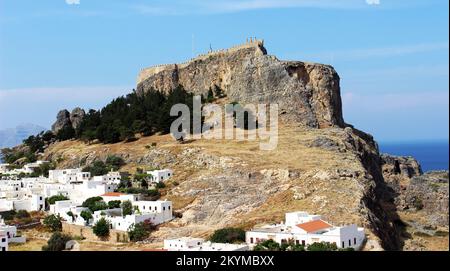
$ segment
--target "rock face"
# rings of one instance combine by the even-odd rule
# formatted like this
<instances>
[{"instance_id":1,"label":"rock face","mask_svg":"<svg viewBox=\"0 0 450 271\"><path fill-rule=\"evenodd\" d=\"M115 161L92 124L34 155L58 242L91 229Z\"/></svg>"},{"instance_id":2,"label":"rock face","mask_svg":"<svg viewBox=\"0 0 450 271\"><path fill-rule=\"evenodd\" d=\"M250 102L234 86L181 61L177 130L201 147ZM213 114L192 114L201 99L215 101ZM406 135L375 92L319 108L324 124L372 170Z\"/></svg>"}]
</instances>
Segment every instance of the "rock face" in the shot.
<instances>
[{"instance_id":1,"label":"rock face","mask_svg":"<svg viewBox=\"0 0 450 271\"><path fill-rule=\"evenodd\" d=\"M165 65L148 68L141 71L138 78L137 92L142 93L152 89L166 92L180 85L188 91L198 94L205 95L209 89L218 86L227 96L230 101L244 103L277 103L282 120L292 123L318 128L334 126L341 127L345 126L342 114L339 76L331 66L297 61L282 61L273 56L268 55L262 41L255 41L226 50L219 51L200 56L186 63L181 64Z\"/></svg>"},{"instance_id":2,"label":"rock face","mask_svg":"<svg viewBox=\"0 0 450 271\"><path fill-rule=\"evenodd\" d=\"M70 125L71 125L70 114L68 110L64 109L60 111L59 111L56 118L57 118L56 122L52 125L52 132L56 134L59 130L63 129L65 126Z\"/></svg>"},{"instance_id":3,"label":"rock face","mask_svg":"<svg viewBox=\"0 0 450 271\"><path fill-rule=\"evenodd\" d=\"M85 111L82 109L78 107L74 109L73 109L70 115L70 119L72 127L75 129L79 128L80 125L85 115Z\"/></svg>"},{"instance_id":4,"label":"rock face","mask_svg":"<svg viewBox=\"0 0 450 271\"><path fill-rule=\"evenodd\" d=\"M419 210L423 210L426 214L430 216L429 223L434 226L448 226L449 220L449 176L448 171L441 172L437 171L432 172L427 172L426 174L412 178L410 183L401 194L398 205L405 210L412 209Z\"/></svg>"},{"instance_id":5,"label":"rock face","mask_svg":"<svg viewBox=\"0 0 450 271\"><path fill-rule=\"evenodd\" d=\"M85 115L85 111L78 107L74 109L73 109L71 113L69 113L69 111L65 109L61 110L57 115L57 119L55 123L52 126L52 132L56 134L57 133L62 129L67 126L70 126L75 129L79 128L80 125Z\"/></svg>"},{"instance_id":6,"label":"rock face","mask_svg":"<svg viewBox=\"0 0 450 271\"><path fill-rule=\"evenodd\" d=\"M387 177L400 174L406 177L411 178L415 176L418 176L422 174L422 170L420 165L416 159L412 157L408 156L407 157L403 156L395 156L387 154L381 154L383 174Z\"/></svg>"}]
</instances>

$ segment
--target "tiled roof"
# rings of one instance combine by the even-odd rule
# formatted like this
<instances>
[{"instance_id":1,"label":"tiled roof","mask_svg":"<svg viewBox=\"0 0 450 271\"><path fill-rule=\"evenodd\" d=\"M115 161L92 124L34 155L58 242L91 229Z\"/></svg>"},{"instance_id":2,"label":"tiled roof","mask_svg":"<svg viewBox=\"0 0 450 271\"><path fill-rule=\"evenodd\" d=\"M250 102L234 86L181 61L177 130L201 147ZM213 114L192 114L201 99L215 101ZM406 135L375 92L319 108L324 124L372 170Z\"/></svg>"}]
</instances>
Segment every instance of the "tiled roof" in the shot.
<instances>
[{"instance_id":1,"label":"tiled roof","mask_svg":"<svg viewBox=\"0 0 450 271\"><path fill-rule=\"evenodd\" d=\"M319 231L320 230L329 228L333 226L324 221L319 219L320 220L315 220L311 221L296 225L298 227L306 231L307 233Z\"/></svg>"}]
</instances>

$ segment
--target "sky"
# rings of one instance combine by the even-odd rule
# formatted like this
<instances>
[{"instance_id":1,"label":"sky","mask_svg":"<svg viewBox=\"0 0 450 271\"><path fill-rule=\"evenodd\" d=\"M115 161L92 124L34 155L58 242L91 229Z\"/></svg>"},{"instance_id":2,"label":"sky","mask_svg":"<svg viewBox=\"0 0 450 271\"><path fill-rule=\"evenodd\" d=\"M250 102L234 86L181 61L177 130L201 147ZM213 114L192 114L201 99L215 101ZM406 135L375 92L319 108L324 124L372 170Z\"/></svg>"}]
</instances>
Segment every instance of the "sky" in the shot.
<instances>
[{"instance_id":1,"label":"sky","mask_svg":"<svg viewBox=\"0 0 450 271\"><path fill-rule=\"evenodd\" d=\"M71 109L77 106L87 109L99 109L115 97L128 93L135 87L136 77L140 69L157 64L182 62L210 48L219 49L243 43L248 36L264 39L267 52L281 59L318 62L333 65L340 75L344 117L346 122L373 135L379 141L448 140L449 132L449 2L445 0L217 0L163 0L0 0L0 129L14 127L22 123L32 123L50 128L59 110L64 108Z\"/></svg>"}]
</instances>

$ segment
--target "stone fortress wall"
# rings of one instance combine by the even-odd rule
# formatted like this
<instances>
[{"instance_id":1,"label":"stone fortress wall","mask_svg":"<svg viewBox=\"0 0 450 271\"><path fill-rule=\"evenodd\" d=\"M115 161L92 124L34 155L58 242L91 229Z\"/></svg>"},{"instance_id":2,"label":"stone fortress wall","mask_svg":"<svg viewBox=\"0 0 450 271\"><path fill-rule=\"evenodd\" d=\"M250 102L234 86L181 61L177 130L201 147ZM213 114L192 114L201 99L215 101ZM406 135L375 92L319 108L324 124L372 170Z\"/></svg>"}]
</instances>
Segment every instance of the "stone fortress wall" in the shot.
<instances>
[{"instance_id":1,"label":"stone fortress wall","mask_svg":"<svg viewBox=\"0 0 450 271\"><path fill-rule=\"evenodd\" d=\"M210 51L207 53L198 55L198 56L187 61L182 63L172 64L162 64L146 68L141 69L138 76L137 81L137 85L145 80L151 76L167 70L173 70L179 68L183 68L197 61L201 61L213 56L222 56L226 54L235 52L243 49L259 47L264 47L264 40L259 40L255 37L250 37L252 38L248 38L244 44L237 45L227 49L222 49Z\"/></svg>"}]
</instances>

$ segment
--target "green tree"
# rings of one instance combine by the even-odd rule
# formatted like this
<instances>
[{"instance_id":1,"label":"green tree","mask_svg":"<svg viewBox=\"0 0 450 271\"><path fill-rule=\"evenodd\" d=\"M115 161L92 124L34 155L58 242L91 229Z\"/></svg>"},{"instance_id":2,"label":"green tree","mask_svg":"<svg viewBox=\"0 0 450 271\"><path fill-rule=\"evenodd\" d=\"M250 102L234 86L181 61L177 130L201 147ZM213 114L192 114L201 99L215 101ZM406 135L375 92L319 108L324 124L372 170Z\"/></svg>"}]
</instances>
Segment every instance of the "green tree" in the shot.
<instances>
[{"instance_id":1,"label":"green tree","mask_svg":"<svg viewBox=\"0 0 450 271\"><path fill-rule=\"evenodd\" d=\"M127 201L122 202L121 206L122 210L122 215L124 216L133 214L133 207L131 201L127 200Z\"/></svg>"},{"instance_id":2,"label":"green tree","mask_svg":"<svg viewBox=\"0 0 450 271\"><path fill-rule=\"evenodd\" d=\"M114 170L115 171L119 170L120 168L126 164L123 158L117 156L111 155L109 156L108 156L105 162L106 166L110 169Z\"/></svg>"},{"instance_id":3,"label":"green tree","mask_svg":"<svg viewBox=\"0 0 450 271\"><path fill-rule=\"evenodd\" d=\"M84 172L90 172L91 174L91 176L101 176L106 174L109 172L108 168L104 162L102 161L96 160L98 161L95 161L90 165L84 168L83 169Z\"/></svg>"},{"instance_id":4,"label":"green tree","mask_svg":"<svg viewBox=\"0 0 450 271\"><path fill-rule=\"evenodd\" d=\"M85 210L81 211L80 216L87 222L85 223L89 223L89 220L93 218L92 213L88 210Z\"/></svg>"},{"instance_id":5,"label":"green tree","mask_svg":"<svg viewBox=\"0 0 450 271\"><path fill-rule=\"evenodd\" d=\"M281 249L281 248L280 244L271 239L269 239L258 244L254 247L254 251L280 251Z\"/></svg>"},{"instance_id":6,"label":"green tree","mask_svg":"<svg viewBox=\"0 0 450 271\"><path fill-rule=\"evenodd\" d=\"M128 235L131 241L141 241L147 239L151 231L154 230L154 226L150 221L146 220L146 221L131 225L129 229L128 230Z\"/></svg>"},{"instance_id":7,"label":"green tree","mask_svg":"<svg viewBox=\"0 0 450 271\"><path fill-rule=\"evenodd\" d=\"M242 229L238 228L234 228L228 227L230 228L225 228L217 230L212 234L209 239L211 242L222 243L238 243L245 242L245 231Z\"/></svg>"},{"instance_id":8,"label":"green tree","mask_svg":"<svg viewBox=\"0 0 450 271\"><path fill-rule=\"evenodd\" d=\"M121 201L119 200L112 200L114 201L109 201L108 203L108 207L109 209L120 208L121 206Z\"/></svg>"},{"instance_id":9,"label":"green tree","mask_svg":"<svg viewBox=\"0 0 450 271\"><path fill-rule=\"evenodd\" d=\"M72 239L71 236L64 234L63 234L59 232L54 232L47 242L47 245L43 246L42 249L44 251L61 251L65 249L66 243Z\"/></svg>"},{"instance_id":10,"label":"green tree","mask_svg":"<svg viewBox=\"0 0 450 271\"><path fill-rule=\"evenodd\" d=\"M58 214L57 216L53 214L51 215L49 215L44 218L43 223L47 228L53 232L61 231L62 229L61 217Z\"/></svg>"},{"instance_id":11,"label":"green tree","mask_svg":"<svg viewBox=\"0 0 450 271\"><path fill-rule=\"evenodd\" d=\"M75 132L74 128L70 125L66 125L61 129L59 130L56 136L56 139L63 141L71 139L75 137Z\"/></svg>"},{"instance_id":12,"label":"green tree","mask_svg":"<svg viewBox=\"0 0 450 271\"><path fill-rule=\"evenodd\" d=\"M82 207L84 207L89 208L89 209L92 213L99 210L103 210L108 209L108 205L103 201L102 197L92 197L87 199L82 203Z\"/></svg>"},{"instance_id":13,"label":"green tree","mask_svg":"<svg viewBox=\"0 0 450 271\"><path fill-rule=\"evenodd\" d=\"M93 227L93 231L95 235L101 238L104 238L109 237L110 231L110 225L108 221L104 218L100 218L97 222Z\"/></svg>"},{"instance_id":14,"label":"green tree","mask_svg":"<svg viewBox=\"0 0 450 271\"><path fill-rule=\"evenodd\" d=\"M50 206L51 205L55 204L56 201L60 201L69 200L69 198L63 195L59 194L57 195L52 196L48 198L47 197L47 202Z\"/></svg>"}]
</instances>

